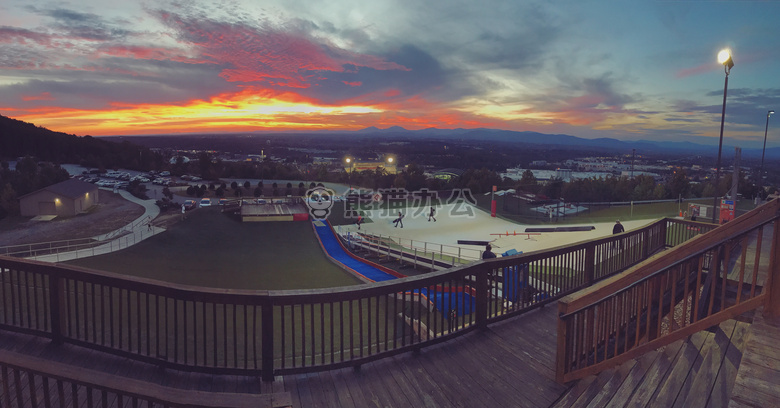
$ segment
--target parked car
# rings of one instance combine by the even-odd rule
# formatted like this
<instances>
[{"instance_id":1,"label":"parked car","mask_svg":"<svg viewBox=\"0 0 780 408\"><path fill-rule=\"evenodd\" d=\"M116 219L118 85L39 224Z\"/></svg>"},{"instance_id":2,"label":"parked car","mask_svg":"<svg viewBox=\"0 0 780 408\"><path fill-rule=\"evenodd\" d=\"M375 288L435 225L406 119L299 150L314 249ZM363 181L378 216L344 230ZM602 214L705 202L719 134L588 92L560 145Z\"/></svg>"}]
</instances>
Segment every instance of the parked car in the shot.
<instances>
[{"instance_id":1,"label":"parked car","mask_svg":"<svg viewBox=\"0 0 780 408\"><path fill-rule=\"evenodd\" d=\"M219 205L226 205L228 202L229 201L225 198L221 198L220 200L219 198Z\"/></svg>"},{"instance_id":2,"label":"parked car","mask_svg":"<svg viewBox=\"0 0 780 408\"><path fill-rule=\"evenodd\" d=\"M200 207L204 207L211 206L211 200L208 198L202 198L200 202Z\"/></svg>"},{"instance_id":3,"label":"parked car","mask_svg":"<svg viewBox=\"0 0 780 408\"><path fill-rule=\"evenodd\" d=\"M184 203L185 210L191 210L195 208L196 208L196 204L195 200L187 199L189 200L185 200Z\"/></svg>"}]
</instances>

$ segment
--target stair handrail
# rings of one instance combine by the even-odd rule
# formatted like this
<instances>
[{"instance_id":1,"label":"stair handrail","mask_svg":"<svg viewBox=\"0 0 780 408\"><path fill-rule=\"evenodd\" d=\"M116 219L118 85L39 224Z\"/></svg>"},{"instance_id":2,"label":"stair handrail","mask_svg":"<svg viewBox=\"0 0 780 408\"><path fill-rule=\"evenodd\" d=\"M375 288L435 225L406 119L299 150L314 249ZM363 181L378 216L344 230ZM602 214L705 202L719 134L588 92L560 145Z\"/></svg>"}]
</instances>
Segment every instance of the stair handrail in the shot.
<instances>
[{"instance_id":1,"label":"stair handrail","mask_svg":"<svg viewBox=\"0 0 780 408\"><path fill-rule=\"evenodd\" d=\"M780 245L780 200L774 200L732 221L660 254L655 255L627 270L559 300L558 345L556 360L556 381L563 383L593 374L622 363L650 350L663 346L765 304L771 313L780 313L780 279L771 279L780 273L778 258ZM760 285L757 280L764 228L773 223L767 271L769 285ZM758 234L753 257L755 264L749 277L751 282L745 282L745 262L748 258L749 234ZM734 259L741 259L739 281L728 278L728 266L733 257L734 246L739 246L743 252ZM727 290L737 290L736 303L727 306L724 301ZM721 295L719 303L715 303L718 291ZM776 290L773 297L769 286ZM750 293L743 293L749 286Z\"/></svg>"}]
</instances>

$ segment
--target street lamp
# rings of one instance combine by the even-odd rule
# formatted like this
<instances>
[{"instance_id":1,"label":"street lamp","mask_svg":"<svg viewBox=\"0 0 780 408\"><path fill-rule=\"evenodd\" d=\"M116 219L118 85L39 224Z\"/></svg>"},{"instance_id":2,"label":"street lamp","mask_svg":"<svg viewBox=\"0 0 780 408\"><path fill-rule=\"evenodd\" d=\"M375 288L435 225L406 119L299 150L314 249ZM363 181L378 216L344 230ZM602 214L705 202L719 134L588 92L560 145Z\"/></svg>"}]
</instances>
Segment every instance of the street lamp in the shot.
<instances>
[{"instance_id":1,"label":"street lamp","mask_svg":"<svg viewBox=\"0 0 780 408\"><path fill-rule=\"evenodd\" d=\"M722 112L720 131L719 144L716 168L716 175L714 189L714 196L712 220L714 224L716 221L716 211L718 198L717 190L719 182L722 150L723 135L725 116L727 89L730 71L734 64L730 50L724 49L718 53L718 62L724 65L725 77Z\"/></svg>"},{"instance_id":2,"label":"street lamp","mask_svg":"<svg viewBox=\"0 0 780 408\"><path fill-rule=\"evenodd\" d=\"M346 165L345 169L347 173L349 188L350 192L352 190L351 181L351 174L350 176L352 164L351 166L352 159L348 156L345 160Z\"/></svg>"},{"instance_id":3,"label":"street lamp","mask_svg":"<svg viewBox=\"0 0 780 408\"><path fill-rule=\"evenodd\" d=\"M776 112L773 110L769 110L767 114L764 142L763 146L761 162L759 177L759 186L762 190L763 186L763 169L765 152L767 136L769 119L771 115Z\"/></svg>"}]
</instances>

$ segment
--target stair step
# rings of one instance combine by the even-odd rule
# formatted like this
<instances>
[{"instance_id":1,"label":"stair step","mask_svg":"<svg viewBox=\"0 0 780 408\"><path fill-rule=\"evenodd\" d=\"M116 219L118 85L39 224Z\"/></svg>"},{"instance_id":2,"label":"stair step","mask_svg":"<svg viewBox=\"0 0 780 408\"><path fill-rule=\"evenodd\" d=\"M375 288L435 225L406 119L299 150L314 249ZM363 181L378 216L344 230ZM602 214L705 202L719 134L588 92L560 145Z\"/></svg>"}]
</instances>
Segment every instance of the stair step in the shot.
<instances>
[{"instance_id":1,"label":"stair step","mask_svg":"<svg viewBox=\"0 0 780 408\"><path fill-rule=\"evenodd\" d=\"M702 332L695 333L687 338L678 355L669 374L650 400L648 407L663 408L671 407L680 394L687 396L688 390L692 382L691 373L696 367L701 365L703 359L701 350L707 340L712 337L711 333L702 331Z\"/></svg>"},{"instance_id":2,"label":"stair step","mask_svg":"<svg viewBox=\"0 0 780 408\"><path fill-rule=\"evenodd\" d=\"M592 375L574 382L572 386L550 407L553 408L567 408L572 406L582 394L588 391L597 378L597 375Z\"/></svg>"},{"instance_id":3,"label":"stair step","mask_svg":"<svg viewBox=\"0 0 780 408\"><path fill-rule=\"evenodd\" d=\"M730 320L720 324L715 332L713 336L713 340L707 350L702 350L706 353L700 370L695 375L689 392L683 403L680 402L681 398L676 401L675 406L688 407L704 407L709 399L711 390L715 383L721 365L731 342L730 339L736 325L736 321Z\"/></svg>"},{"instance_id":4,"label":"stair step","mask_svg":"<svg viewBox=\"0 0 780 408\"><path fill-rule=\"evenodd\" d=\"M604 407L612 398L626 380L633 381L636 376L641 377L656 357L659 351L653 350L643 355L631 364L626 363L619 367L607 383L601 388L596 396L589 402L588 407Z\"/></svg>"},{"instance_id":5,"label":"stair step","mask_svg":"<svg viewBox=\"0 0 780 408\"><path fill-rule=\"evenodd\" d=\"M742 358L742 355L747 341L750 324L743 322L737 321L730 343L712 391L706 407L720 407L727 406L729 402Z\"/></svg>"},{"instance_id":6,"label":"stair step","mask_svg":"<svg viewBox=\"0 0 780 408\"><path fill-rule=\"evenodd\" d=\"M677 360L687 339L683 339L673 343L668 346L660 353L639 384L633 391L633 393L626 402L624 398L624 406L638 407L642 407L646 406L659 389L665 382L674 367L674 364Z\"/></svg>"}]
</instances>

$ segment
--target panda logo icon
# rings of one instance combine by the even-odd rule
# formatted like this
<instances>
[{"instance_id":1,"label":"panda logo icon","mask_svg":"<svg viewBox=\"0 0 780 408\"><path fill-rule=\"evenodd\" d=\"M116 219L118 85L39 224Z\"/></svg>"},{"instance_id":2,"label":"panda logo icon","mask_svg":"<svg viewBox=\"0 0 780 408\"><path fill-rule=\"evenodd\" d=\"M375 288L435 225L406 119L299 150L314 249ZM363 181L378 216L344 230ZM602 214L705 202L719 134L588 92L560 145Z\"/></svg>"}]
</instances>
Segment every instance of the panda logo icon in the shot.
<instances>
[{"instance_id":1,"label":"panda logo icon","mask_svg":"<svg viewBox=\"0 0 780 408\"><path fill-rule=\"evenodd\" d=\"M314 219L323 220L327 218L333 205L333 199L336 193L332 190L324 187L319 186L312 189L309 189L306 194L306 203L309 209L309 212Z\"/></svg>"}]
</instances>

